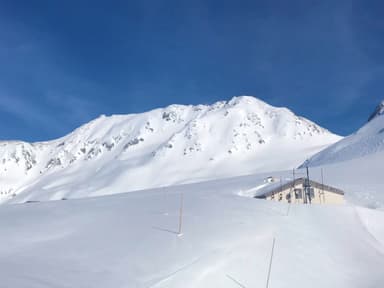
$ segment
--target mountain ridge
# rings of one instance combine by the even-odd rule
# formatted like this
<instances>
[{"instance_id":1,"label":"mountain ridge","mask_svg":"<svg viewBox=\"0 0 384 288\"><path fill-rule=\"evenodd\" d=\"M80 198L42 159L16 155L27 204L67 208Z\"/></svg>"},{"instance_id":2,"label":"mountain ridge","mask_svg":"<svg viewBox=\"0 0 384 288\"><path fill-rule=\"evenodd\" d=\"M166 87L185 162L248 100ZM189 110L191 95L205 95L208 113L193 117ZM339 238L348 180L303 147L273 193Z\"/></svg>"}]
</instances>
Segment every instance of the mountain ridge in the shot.
<instances>
[{"instance_id":1,"label":"mountain ridge","mask_svg":"<svg viewBox=\"0 0 384 288\"><path fill-rule=\"evenodd\" d=\"M33 191L55 199L81 196L76 194L76 185L87 185L96 195L112 193L106 190L128 191L220 177L234 176L262 171L290 168L321 148L337 141L340 137L304 118L297 116L287 108L274 107L256 98L249 96L239 96L227 101L220 101L210 105L172 105L137 114L101 116L81 126L65 136L49 141L31 143L20 141L0 142L0 177L4 184L0 193L7 196L18 194L23 191Z\"/></svg>"},{"instance_id":2,"label":"mountain ridge","mask_svg":"<svg viewBox=\"0 0 384 288\"><path fill-rule=\"evenodd\" d=\"M368 119L368 123L369 122L375 118L384 114L384 100L382 100L377 106L374 111L370 116Z\"/></svg>"}]
</instances>

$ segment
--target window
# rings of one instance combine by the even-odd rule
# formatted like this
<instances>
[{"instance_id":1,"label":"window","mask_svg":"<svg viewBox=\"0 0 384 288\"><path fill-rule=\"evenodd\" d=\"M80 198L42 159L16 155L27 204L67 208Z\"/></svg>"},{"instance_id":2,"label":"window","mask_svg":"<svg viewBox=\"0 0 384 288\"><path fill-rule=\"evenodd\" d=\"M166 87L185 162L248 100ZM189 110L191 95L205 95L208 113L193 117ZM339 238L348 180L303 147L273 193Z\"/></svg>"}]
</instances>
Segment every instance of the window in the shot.
<instances>
[{"instance_id":1,"label":"window","mask_svg":"<svg viewBox=\"0 0 384 288\"><path fill-rule=\"evenodd\" d=\"M302 199L302 189L296 188L298 189L294 189L295 198L298 199Z\"/></svg>"}]
</instances>

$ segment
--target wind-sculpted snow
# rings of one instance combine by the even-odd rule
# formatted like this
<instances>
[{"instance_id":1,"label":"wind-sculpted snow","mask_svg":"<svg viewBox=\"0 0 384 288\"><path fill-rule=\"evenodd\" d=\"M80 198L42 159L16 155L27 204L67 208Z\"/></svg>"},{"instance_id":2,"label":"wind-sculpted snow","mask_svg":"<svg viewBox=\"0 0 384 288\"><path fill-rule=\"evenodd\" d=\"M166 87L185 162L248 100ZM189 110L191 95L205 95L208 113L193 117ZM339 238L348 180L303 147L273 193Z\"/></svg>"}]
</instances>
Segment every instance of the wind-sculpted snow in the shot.
<instances>
[{"instance_id":1,"label":"wind-sculpted snow","mask_svg":"<svg viewBox=\"0 0 384 288\"><path fill-rule=\"evenodd\" d=\"M234 98L227 102L222 101L209 106L205 105L192 106L174 105L140 114L103 116L82 126L66 136L53 141L37 143L13 142L1 142L0 147L0 177L2 181L1 192L8 197L22 192L24 200L37 198L45 200L108 194L195 181L247 174L263 171L294 168L310 155L335 142L341 138L309 121L295 115L287 109L273 107L255 98L244 96Z\"/></svg>"}]
</instances>

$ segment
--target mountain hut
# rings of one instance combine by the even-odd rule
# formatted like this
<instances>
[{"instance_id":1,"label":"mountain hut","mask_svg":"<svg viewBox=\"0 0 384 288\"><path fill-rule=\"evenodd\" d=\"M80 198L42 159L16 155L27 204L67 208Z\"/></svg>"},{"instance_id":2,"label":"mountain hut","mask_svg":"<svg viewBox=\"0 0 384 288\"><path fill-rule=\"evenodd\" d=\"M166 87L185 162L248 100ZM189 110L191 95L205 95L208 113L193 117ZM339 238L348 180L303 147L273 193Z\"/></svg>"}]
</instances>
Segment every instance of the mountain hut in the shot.
<instances>
[{"instance_id":1,"label":"mountain hut","mask_svg":"<svg viewBox=\"0 0 384 288\"><path fill-rule=\"evenodd\" d=\"M284 183L280 182L281 183L276 182L263 188L264 189L259 190L255 198L262 199L271 200L289 203L308 204L340 204L344 203L344 192L341 190L331 186L322 184L307 178L299 178Z\"/></svg>"}]
</instances>

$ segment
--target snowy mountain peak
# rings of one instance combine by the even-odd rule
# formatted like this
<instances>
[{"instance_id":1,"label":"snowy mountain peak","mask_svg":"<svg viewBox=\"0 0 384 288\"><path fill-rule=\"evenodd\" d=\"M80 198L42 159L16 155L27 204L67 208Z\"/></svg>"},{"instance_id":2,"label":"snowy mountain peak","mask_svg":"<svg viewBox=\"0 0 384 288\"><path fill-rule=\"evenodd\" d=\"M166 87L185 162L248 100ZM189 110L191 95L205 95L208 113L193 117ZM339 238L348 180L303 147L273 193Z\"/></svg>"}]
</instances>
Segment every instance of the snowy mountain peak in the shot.
<instances>
[{"instance_id":1,"label":"snowy mountain peak","mask_svg":"<svg viewBox=\"0 0 384 288\"><path fill-rule=\"evenodd\" d=\"M246 174L262 171L290 169L320 149L339 140L339 136L335 135L304 118L297 116L286 108L277 108L251 96L233 97L230 101L220 101L210 105L173 105L138 114L101 116L57 140L36 143L14 142L2 142L0 146L0 177L3 181L3 195L17 194L24 191L20 196L27 197L38 194L39 198L60 199L64 197L81 197L76 191L78 187L86 186L82 193L97 195L128 191L194 181Z\"/></svg>"},{"instance_id":2,"label":"snowy mountain peak","mask_svg":"<svg viewBox=\"0 0 384 288\"><path fill-rule=\"evenodd\" d=\"M247 96L243 95L245 96L236 96L232 98L232 99L228 101L228 105L232 106L239 105L258 105L262 107L267 106L268 106L272 107L265 102L255 97L251 96Z\"/></svg>"},{"instance_id":3,"label":"snowy mountain peak","mask_svg":"<svg viewBox=\"0 0 384 288\"><path fill-rule=\"evenodd\" d=\"M368 122L377 117L378 116L383 115L384 113L384 99L375 109L373 113L371 115L368 120Z\"/></svg>"}]
</instances>

